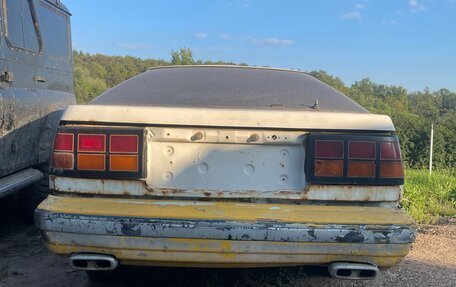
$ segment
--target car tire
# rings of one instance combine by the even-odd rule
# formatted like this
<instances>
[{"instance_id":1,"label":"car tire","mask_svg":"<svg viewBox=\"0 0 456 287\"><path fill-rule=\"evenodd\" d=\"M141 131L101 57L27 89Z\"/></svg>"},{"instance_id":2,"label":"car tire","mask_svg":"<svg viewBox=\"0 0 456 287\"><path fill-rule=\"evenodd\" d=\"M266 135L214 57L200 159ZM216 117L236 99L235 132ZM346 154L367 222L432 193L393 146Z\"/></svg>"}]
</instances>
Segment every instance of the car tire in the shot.
<instances>
[{"instance_id":1,"label":"car tire","mask_svg":"<svg viewBox=\"0 0 456 287\"><path fill-rule=\"evenodd\" d=\"M18 207L20 214L19 214L24 220L28 222L33 222L33 217L34 211L41 202L48 196L50 192L49 187L49 164L41 164L41 165L34 167L43 173L43 177L37 182L25 188L19 193L18 198Z\"/></svg>"}]
</instances>

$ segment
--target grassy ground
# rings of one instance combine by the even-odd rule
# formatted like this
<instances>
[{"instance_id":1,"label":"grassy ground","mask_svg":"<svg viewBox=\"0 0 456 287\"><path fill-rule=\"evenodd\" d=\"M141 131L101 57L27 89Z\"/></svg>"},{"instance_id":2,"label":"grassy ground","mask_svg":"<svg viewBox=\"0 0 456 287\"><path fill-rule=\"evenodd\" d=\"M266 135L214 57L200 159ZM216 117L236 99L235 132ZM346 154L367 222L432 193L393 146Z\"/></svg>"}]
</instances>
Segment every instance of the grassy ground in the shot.
<instances>
[{"instance_id":1,"label":"grassy ground","mask_svg":"<svg viewBox=\"0 0 456 287\"><path fill-rule=\"evenodd\" d=\"M428 170L412 170L408 169L406 173L405 188L403 201L403 205L412 217L419 223L434 223L443 217L456 217L456 169L448 170L442 170L434 171L430 177Z\"/></svg>"}]
</instances>

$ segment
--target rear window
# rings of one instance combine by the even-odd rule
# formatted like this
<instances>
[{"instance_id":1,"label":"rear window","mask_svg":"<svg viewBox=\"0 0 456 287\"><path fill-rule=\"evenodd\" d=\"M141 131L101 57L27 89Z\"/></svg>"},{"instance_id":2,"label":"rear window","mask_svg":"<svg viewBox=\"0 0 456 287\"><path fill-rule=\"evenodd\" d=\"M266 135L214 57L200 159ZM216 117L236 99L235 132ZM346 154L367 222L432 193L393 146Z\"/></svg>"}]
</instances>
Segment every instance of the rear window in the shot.
<instances>
[{"instance_id":1,"label":"rear window","mask_svg":"<svg viewBox=\"0 0 456 287\"><path fill-rule=\"evenodd\" d=\"M303 72L246 67L208 66L183 66L152 69L109 90L92 101L91 104L129 105L136 106L173 106L247 108L328 111L353 112L367 112L366 110L346 96L311 76Z\"/></svg>"}]
</instances>

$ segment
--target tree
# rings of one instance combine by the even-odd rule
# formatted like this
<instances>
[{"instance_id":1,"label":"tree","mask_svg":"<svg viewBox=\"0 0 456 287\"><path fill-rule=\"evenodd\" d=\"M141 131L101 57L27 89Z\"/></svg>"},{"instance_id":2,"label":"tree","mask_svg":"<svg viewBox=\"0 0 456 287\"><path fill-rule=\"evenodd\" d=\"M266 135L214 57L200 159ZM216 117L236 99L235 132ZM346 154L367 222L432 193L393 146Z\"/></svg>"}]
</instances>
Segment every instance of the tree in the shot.
<instances>
[{"instance_id":1,"label":"tree","mask_svg":"<svg viewBox=\"0 0 456 287\"><path fill-rule=\"evenodd\" d=\"M193 53L190 48L187 48L181 47L178 51L174 51L174 49L171 53L171 63L174 65L190 65L195 64L195 62L193 58Z\"/></svg>"}]
</instances>

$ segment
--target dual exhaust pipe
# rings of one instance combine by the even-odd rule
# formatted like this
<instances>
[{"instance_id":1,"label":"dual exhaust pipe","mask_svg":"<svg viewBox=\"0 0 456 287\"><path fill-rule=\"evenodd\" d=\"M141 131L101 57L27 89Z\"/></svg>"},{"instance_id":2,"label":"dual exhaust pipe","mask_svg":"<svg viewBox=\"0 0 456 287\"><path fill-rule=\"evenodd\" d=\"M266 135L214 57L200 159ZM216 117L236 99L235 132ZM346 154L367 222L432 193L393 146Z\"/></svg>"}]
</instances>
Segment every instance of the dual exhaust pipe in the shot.
<instances>
[{"instance_id":1,"label":"dual exhaust pipe","mask_svg":"<svg viewBox=\"0 0 456 287\"><path fill-rule=\"evenodd\" d=\"M97 254L75 254L70 257L70 264L72 268L76 269L94 271L107 271L116 269L118 266L118 260L114 257L109 255Z\"/></svg>"},{"instance_id":2,"label":"dual exhaust pipe","mask_svg":"<svg viewBox=\"0 0 456 287\"><path fill-rule=\"evenodd\" d=\"M370 280L375 279L379 272L379 270L376 266L369 264L358 263L340 262L336 262L329 265L328 270L331 276L331 277L339 279L360 280Z\"/></svg>"},{"instance_id":3,"label":"dual exhaust pipe","mask_svg":"<svg viewBox=\"0 0 456 287\"><path fill-rule=\"evenodd\" d=\"M329 265L328 270L331 277L339 279L362 280L370 280L375 279L380 270L377 267L369 264L342 262L336 262ZM100 254L73 254L70 258L70 264L72 268L81 270L106 271L113 270L117 268L119 264L117 259L113 256Z\"/></svg>"}]
</instances>

